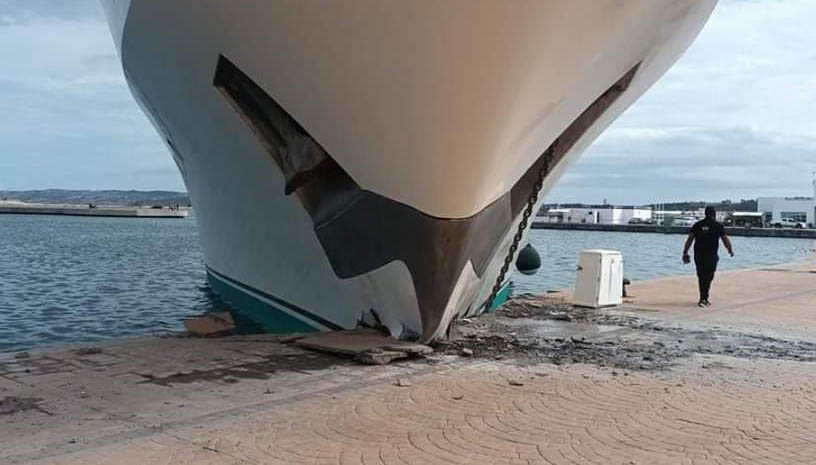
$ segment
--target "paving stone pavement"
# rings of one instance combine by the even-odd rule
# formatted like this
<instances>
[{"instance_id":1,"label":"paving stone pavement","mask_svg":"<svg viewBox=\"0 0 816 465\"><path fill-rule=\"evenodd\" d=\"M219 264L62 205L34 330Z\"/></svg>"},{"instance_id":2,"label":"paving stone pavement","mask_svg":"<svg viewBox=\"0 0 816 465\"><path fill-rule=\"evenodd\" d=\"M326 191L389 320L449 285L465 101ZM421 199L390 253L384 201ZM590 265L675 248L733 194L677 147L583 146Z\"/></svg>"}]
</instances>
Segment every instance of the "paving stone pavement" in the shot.
<instances>
[{"instance_id":1,"label":"paving stone pavement","mask_svg":"<svg viewBox=\"0 0 816 465\"><path fill-rule=\"evenodd\" d=\"M747 360L717 356L690 358L667 372L627 371L589 365L516 364L512 361L484 361L444 357L431 364L417 362L383 368L350 366L343 363L307 374L289 373L264 379L213 379L169 386L132 380L95 387L95 379L85 378L84 391L61 394L51 389L15 389L4 383L7 393L33 391L44 400L41 409L0 417L0 463L53 464L211 464L452 464L711 463L815 463L816 441L816 364L799 362Z\"/></svg>"},{"instance_id":2,"label":"paving stone pavement","mask_svg":"<svg viewBox=\"0 0 816 465\"><path fill-rule=\"evenodd\" d=\"M454 464L697 463L812 463L816 454L813 366L762 366L758 371L768 381L753 384L732 376L659 378L651 374L635 373L612 375L611 371L579 365L561 370L548 366L514 368L489 362L409 379L412 386L383 385L327 399L306 400L295 409L257 412L240 424L212 425L205 434L207 447L253 463L308 464ZM740 372L756 373L758 367L739 362ZM193 440L198 432L185 430L178 434ZM809 376L804 384L799 374ZM252 437L251 446L242 438Z\"/></svg>"},{"instance_id":3,"label":"paving stone pavement","mask_svg":"<svg viewBox=\"0 0 816 465\"><path fill-rule=\"evenodd\" d=\"M652 318L666 318L677 321L738 327L755 330L768 334L781 334L807 338L816 335L816 282L816 262L805 263L747 270L718 272L712 285L711 296L712 306L702 311L696 306L697 292L696 276L675 277L633 283L628 289L635 297L628 300L624 307L632 310L650 312Z\"/></svg>"},{"instance_id":4,"label":"paving stone pavement","mask_svg":"<svg viewBox=\"0 0 816 465\"><path fill-rule=\"evenodd\" d=\"M379 367L359 366L346 359L310 352L277 342L274 336L239 336L216 339L166 338L122 341L101 347L101 353L79 353L68 348L33 351L28 357L0 356L0 464L307 464L311 465L540 464L816 464L816 364L805 361L691 353L663 369L638 370L579 363L558 365L528 355L497 359L436 354L425 359ZM786 327L804 308L802 301L787 307L784 300L768 301L761 312L775 312ZM807 295L816 278L807 279L773 282L778 295ZM740 307L748 322L768 318L751 314L756 303ZM643 282L640 295L661 295ZM672 318L671 309L658 311L660 319ZM682 313L682 320L691 321L691 313ZM33 407L11 412L17 406Z\"/></svg>"}]
</instances>

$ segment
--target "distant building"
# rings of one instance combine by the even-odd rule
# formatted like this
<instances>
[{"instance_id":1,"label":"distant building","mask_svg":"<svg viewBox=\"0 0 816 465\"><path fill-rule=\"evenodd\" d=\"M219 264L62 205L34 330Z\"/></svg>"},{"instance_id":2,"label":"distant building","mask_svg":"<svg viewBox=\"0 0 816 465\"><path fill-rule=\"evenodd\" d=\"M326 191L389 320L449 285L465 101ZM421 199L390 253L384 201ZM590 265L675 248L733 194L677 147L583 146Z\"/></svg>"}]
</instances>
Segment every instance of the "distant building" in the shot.
<instances>
[{"instance_id":1,"label":"distant building","mask_svg":"<svg viewBox=\"0 0 816 465\"><path fill-rule=\"evenodd\" d=\"M757 199L757 211L763 213L763 220L766 225L778 223L783 219L788 219L812 225L816 224L816 199L816 179L813 180L814 197L761 197Z\"/></svg>"},{"instance_id":2,"label":"distant building","mask_svg":"<svg viewBox=\"0 0 816 465\"><path fill-rule=\"evenodd\" d=\"M643 222L652 221L652 210L647 208L627 207L619 207L607 205L601 205L599 206L594 206L575 208L551 208L539 215L538 221L557 223L611 224L626 224L633 220Z\"/></svg>"},{"instance_id":3,"label":"distant building","mask_svg":"<svg viewBox=\"0 0 816 465\"><path fill-rule=\"evenodd\" d=\"M704 217L703 210L688 211L678 210L656 210L654 213L655 224L667 226L678 226L689 227L693 225L698 221Z\"/></svg>"},{"instance_id":4,"label":"distant building","mask_svg":"<svg viewBox=\"0 0 816 465\"><path fill-rule=\"evenodd\" d=\"M765 223L762 212L743 212L735 211L733 212L728 212L728 216L726 217L724 222L727 226L742 227L763 227Z\"/></svg>"}]
</instances>

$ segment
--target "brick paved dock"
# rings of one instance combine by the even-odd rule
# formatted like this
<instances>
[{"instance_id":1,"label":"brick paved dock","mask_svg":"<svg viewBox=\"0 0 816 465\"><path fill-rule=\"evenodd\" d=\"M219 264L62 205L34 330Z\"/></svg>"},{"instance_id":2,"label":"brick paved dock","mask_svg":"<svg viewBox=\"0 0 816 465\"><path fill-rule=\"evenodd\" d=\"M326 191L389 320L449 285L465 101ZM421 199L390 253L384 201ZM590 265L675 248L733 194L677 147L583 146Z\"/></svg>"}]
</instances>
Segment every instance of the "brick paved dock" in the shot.
<instances>
[{"instance_id":1,"label":"brick paved dock","mask_svg":"<svg viewBox=\"0 0 816 465\"><path fill-rule=\"evenodd\" d=\"M715 308L703 311L694 307L692 278L675 278L633 284L631 290L637 297L624 308L565 318L559 311L540 312L522 307L462 325L463 343L474 344L474 357L455 356L457 343L446 345L429 358L375 368L281 344L272 336L243 336L214 339L171 338L127 341L101 347L101 351L50 350L33 352L26 358L0 357L0 463L19 464L520 464L777 464L814 463L816 457L816 362L816 276L807 265L780 270L721 273L714 285Z\"/></svg>"},{"instance_id":2,"label":"brick paved dock","mask_svg":"<svg viewBox=\"0 0 816 465\"><path fill-rule=\"evenodd\" d=\"M816 336L816 265L800 265L771 267L745 271L719 272L714 282L711 296L712 306L703 312L696 305L697 297L696 276L672 278L647 282L643 284L635 283L629 290L635 297L623 307L652 311L654 317L664 317L679 321L697 322L739 327L745 329L752 328L756 330L770 333L806 337Z\"/></svg>"}]
</instances>

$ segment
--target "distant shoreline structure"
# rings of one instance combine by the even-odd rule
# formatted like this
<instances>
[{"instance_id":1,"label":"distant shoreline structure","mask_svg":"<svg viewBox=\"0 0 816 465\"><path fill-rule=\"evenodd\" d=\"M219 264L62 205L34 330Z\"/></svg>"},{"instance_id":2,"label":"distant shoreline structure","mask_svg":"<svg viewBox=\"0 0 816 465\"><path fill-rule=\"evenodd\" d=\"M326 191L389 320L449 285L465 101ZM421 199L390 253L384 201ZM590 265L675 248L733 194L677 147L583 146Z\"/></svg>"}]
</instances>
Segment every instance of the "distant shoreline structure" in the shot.
<instances>
[{"instance_id":1,"label":"distant shoreline structure","mask_svg":"<svg viewBox=\"0 0 816 465\"><path fill-rule=\"evenodd\" d=\"M161 206L149 207L141 207L114 205L99 205L91 204L83 205L61 204L30 203L14 200L0 200L0 214L73 216L92 217L141 218L167 218L182 219L188 216L190 207L165 207Z\"/></svg>"},{"instance_id":2,"label":"distant shoreline structure","mask_svg":"<svg viewBox=\"0 0 816 465\"><path fill-rule=\"evenodd\" d=\"M595 231L644 233L681 234L688 234L690 228L686 226L671 226L652 224L611 224L589 223L558 223L543 221L536 221L531 224L531 229L572 230ZM726 227L727 234L734 236L757 237L776 237L789 238L816 239L816 229L787 229L740 227Z\"/></svg>"},{"instance_id":3,"label":"distant shoreline structure","mask_svg":"<svg viewBox=\"0 0 816 465\"><path fill-rule=\"evenodd\" d=\"M717 212L717 220L723 222L727 226L757 228L779 228L812 229L816 228L816 172L813 173L812 196L760 197L753 199L742 199L738 201L724 200L717 202L693 201L669 202L635 205L621 205L609 204L605 198L601 204L563 203L551 203L543 205L536 214L540 221L555 223L586 223L619 225L625 224L669 226L690 226L703 217L704 207L713 206Z\"/></svg>"},{"instance_id":4,"label":"distant shoreline structure","mask_svg":"<svg viewBox=\"0 0 816 465\"><path fill-rule=\"evenodd\" d=\"M10 201L15 200L30 203L76 205L111 205L133 207L169 206L190 206L190 199L186 192L160 190L80 190L58 189L40 189L36 190L0 190L0 201Z\"/></svg>"}]
</instances>

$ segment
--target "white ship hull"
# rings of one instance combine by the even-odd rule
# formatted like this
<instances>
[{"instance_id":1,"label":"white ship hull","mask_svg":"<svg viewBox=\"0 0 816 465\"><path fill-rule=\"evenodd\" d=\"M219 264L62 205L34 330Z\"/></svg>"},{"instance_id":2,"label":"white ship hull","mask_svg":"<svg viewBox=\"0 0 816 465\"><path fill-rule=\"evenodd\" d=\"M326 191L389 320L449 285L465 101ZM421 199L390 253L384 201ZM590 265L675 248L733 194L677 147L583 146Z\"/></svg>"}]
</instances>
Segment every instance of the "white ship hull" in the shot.
<instances>
[{"instance_id":1,"label":"white ship hull","mask_svg":"<svg viewBox=\"0 0 816 465\"><path fill-rule=\"evenodd\" d=\"M172 152L196 209L203 249L213 287L238 306L262 316L268 329L283 331L356 327L361 320L379 320L395 337L438 338L456 317L484 311L548 147L553 157L538 202L574 158L676 61L702 28L716 0L519 0L512 2L461 0L436 1L152 0L103 0L131 89Z\"/></svg>"}]
</instances>

